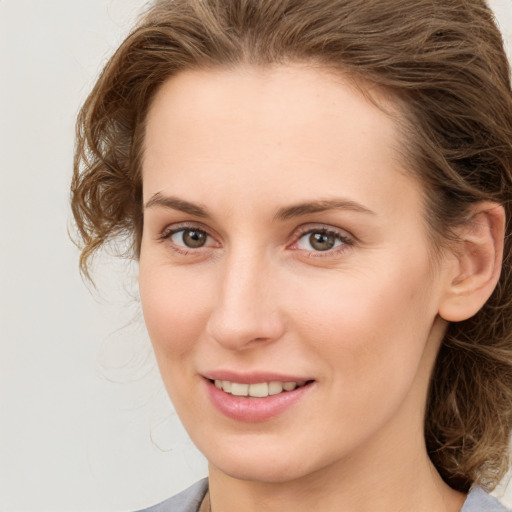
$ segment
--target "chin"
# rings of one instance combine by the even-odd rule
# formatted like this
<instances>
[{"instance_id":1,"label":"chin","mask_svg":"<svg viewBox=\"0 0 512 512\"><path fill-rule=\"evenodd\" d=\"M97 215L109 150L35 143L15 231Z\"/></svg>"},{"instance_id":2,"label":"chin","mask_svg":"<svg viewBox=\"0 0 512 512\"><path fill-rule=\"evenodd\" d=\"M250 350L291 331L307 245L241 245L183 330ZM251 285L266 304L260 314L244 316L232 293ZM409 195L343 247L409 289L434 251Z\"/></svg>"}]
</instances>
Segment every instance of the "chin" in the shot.
<instances>
[{"instance_id":1,"label":"chin","mask_svg":"<svg viewBox=\"0 0 512 512\"><path fill-rule=\"evenodd\" d=\"M300 479L333 463L333 460L322 460L318 457L311 457L315 453L313 445L309 448L302 443L287 443L280 439L274 441L263 435L259 439L255 439L250 436L242 440L222 442L217 441L213 444L199 443L198 447L207 458L211 467L230 477L240 480L273 484L288 482Z\"/></svg>"},{"instance_id":2,"label":"chin","mask_svg":"<svg viewBox=\"0 0 512 512\"><path fill-rule=\"evenodd\" d=\"M223 473L231 477L239 480L272 484L278 484L299 479L309 473L307 469L302 464L293 463L269 464L267 460L256 460L253 458L240 457L233 461L223 458L218 465L213 462L209 463Z\"/></svg>"}]
</instances>

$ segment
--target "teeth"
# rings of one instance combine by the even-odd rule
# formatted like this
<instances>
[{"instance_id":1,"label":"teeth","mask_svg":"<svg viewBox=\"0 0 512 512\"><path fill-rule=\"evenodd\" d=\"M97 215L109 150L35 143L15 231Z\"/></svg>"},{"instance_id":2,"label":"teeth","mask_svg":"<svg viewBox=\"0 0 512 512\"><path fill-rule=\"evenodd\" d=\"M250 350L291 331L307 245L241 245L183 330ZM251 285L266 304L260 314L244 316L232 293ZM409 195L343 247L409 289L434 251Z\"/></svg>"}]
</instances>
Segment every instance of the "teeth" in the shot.
<instances>
[{"instance_id":1,"label":"teeth","mask_svg":"<svg viewBox=\"0 0 512 512\"><path fill-rule=\"evenodd\" d=\"M282 382L275 381L269 383L269 395L273 395L281 393L283 390L283 386Z\"/></svg>"},{"instance_id":2,"label":"teeth","mask_svg":"<svg viewBox=\"0 0 512 512\"><path fill-rule=\"evenodd\" d=\"M251 384L249 387L249 396L254 397L267 397L269 393L269 387L268 383L257 383L255 384Z\"/></svg>"},{"instance_id":3,"label":"teeth","mask_svg":"<svg viewBox=\"0 0 512 512\"><path fill-rule=\"evenodd\" d=\"M227 381L215 380L214 383L217 388L222 390L235 396L249 397L262 398L278 394L284 391L291 391L306 384L306 381L291 381L285 382L275 381L250 384L245 384Z\"/></svg>"},{"instance_id":4,"label":"teeth","mask_svg":"<svg viewBox=\"0 0 512 512\"><path fill-rule=\"evenodd\" d=\"M231 394L237 396L248 396L249 388L249 384L231 383Z\"/></svg>"}]
</instances>

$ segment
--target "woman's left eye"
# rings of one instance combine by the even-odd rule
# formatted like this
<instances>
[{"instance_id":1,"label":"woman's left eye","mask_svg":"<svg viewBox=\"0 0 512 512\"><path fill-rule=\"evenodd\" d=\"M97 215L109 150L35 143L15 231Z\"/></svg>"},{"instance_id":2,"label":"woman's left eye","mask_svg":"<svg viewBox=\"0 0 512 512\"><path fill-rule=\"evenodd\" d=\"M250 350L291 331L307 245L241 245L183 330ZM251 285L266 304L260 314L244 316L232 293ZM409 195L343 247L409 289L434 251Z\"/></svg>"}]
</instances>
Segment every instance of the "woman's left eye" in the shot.
<instances>
[{"instance_id":1,"label":"woman's left eye","mask_svg":"<svg viewBox=\"0 0 512 512\"><path fill-rule=\"evenodd\" d=\"M344 245L351 245L351 240L341 234L331 230L325 229L317 229L315 230L310 230L302 235L295 244L297 249L315 252L324 252L332 250Z\"/></svg>"}]
</instances>

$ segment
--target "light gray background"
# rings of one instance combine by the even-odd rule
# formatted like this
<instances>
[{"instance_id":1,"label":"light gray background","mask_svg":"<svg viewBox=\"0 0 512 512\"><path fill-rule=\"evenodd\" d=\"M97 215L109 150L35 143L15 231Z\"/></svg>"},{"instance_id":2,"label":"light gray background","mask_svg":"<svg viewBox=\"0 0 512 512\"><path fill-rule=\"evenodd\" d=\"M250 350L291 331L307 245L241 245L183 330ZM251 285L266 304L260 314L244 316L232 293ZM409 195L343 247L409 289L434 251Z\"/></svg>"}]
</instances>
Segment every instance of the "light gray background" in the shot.
<instances>
[{"instance_id":1,"label":"light gray background","mask_svg":"<svg viewBox=\"0 0 512 512\"><path fill-rule=\"evenodd\" d=\"M68 194L76 113L103 64L145 4L143 0L0 0L0 429L0 512L129 511L162 500L206 474L206 463L189 442L163 391L139 314L136 299L135 268L126 262L105 265L98 276L101 293L87 291L77 272L77 251L66 237L69 221ZM512 0L491 1L511 50L512 46ZM504 501L512 506L512 489L505 493Z\"/></svg>"}]
</instances>

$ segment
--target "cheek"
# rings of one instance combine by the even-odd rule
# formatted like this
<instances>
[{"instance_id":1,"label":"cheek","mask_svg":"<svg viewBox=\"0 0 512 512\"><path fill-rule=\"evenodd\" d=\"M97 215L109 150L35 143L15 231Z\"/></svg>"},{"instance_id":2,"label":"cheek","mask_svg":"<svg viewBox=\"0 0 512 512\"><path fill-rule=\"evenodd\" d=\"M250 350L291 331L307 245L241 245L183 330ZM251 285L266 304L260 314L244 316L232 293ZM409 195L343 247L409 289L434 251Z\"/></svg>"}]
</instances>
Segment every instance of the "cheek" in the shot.
<instances>
[{"instance_id":1,"label":"cheek","mask_svg":"<svg viewBox=\"0 0 512 512\"><path fill-rule=\"evenodd\" d=\"M206 294L197 281L185 282L176 275L158 267L146 265L141 263L139 277L139 288L144 317L148 332L154 348L159 365L176 363L184 356L194 350L195 346L194 341L198 339L204 327L208 314L206 303Z\"/></svg>"},{"instance_id":2,"label":"cheek","mask_svg":"<svg viewBox=\"0 0 512 512\"><path fill-rule=\"evenodd\" d=\"M317 344L317 354L329 364L330 380L332 386L330 391L331 403L343 405L335 415L334 424L342 425L347 436L356 439L386 423L398 413L404 403L411 417L421 414L432 362L425 358L425 347L429 338L431 323L424 315L425 303L421 295L411 295L411 289L391 287L377 289L373 287L366 289L359 287L358 293L350 293L349 287L342 293L338 292L339 306L324 310L324 318L337 318L331 324L328 335ZM365 427L360 426L364 417Z\"/></svg>"},{"instance_id":3,"label":"cheek","mask_svg":"<svg viewBox=\"0 0 512 512\"><path fill-rule=\"evenodd\" d=\"M331 363L333 375L345 385L350 382L354 386L359 386L362 391L373 389L376 382L412 379L419 363L436 314L434 297L426 288L429 278L428 265L395 265L391 264L380 267L379 271L336 276L324 282L322 287L309 287L309 294L304 290L295 293L295 297L306 297L294 316L300 320L305 337L310 340L315 351Z\"/></svg>"}]
</instances>

